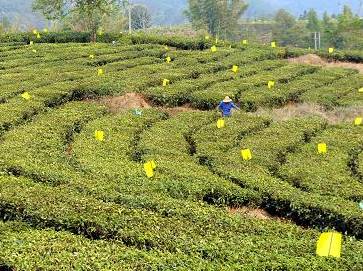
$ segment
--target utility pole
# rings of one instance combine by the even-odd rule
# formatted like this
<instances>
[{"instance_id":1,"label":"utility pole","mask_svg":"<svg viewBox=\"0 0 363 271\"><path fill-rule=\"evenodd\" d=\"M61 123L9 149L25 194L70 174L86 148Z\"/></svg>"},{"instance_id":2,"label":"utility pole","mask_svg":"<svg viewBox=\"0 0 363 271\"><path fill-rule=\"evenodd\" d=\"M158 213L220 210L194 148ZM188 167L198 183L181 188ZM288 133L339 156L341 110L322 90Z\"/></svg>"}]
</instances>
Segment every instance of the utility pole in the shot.
<instances>
[{"instance_id":1,"label":"utility pole","mask_svg":"<svg viewBox=\"0 0 363 271\"><path fill-rule=\"evenodd\" d=\"M130 35L132 31L132 3L130 3L130 0L119 0L120 5L127 11L128 21L128 31Z\"/></svg>"},{"instance_id":2,"label":"utility pole","mask_svg":"<svg viewBox=\"0 0 363 271\"><path fill-rule=\"evenodd\" d=\"M314 32L314 48L316 52L317 49L317 32Z\"/></svg>"},{"instance_id":3,"label":"utility pole","mask_svg":"<svg viewBox=\"0 0 363 271\"><path fill-rule=\"evenodd\" d=\"M314 35L314 49L317 50L321 48L321 33L319 32L315 32L313 33Z\"/></svg>"},{"instance_id":4,"label":"utility pole","mask_svg":"<svg viewBox=\"0 0 363 271\"><path fill-rule=\"evenodd\" d=\"M129 34L131 34L132 30L132 19L131 16L132 18L131 8L132 10L132 6L129 2L128 8L129 26Z\"/></svg>"},{"instance_id":5,"label":"utility pole","mask_svg":"<svg viewBox=\"0 0 363 271\"><path fill-rule=\"evenodd\" d=\"M322 33L318 32L318 48L321 49L321 34Z\"/></svg>"}]
</instances>

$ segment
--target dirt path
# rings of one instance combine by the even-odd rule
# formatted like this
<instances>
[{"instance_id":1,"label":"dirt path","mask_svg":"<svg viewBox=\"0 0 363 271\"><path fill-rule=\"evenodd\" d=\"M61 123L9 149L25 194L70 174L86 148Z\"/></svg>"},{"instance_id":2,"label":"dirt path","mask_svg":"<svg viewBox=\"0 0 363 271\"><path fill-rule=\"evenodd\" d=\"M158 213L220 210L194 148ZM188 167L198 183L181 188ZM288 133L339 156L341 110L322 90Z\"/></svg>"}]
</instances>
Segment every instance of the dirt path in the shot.
<instances>
[{"instance_id":1,"label":"dirt path","mask_svg":"<svg viewBox=\"0 0 363 271\"><path fill-rule=\"evenodd\" d=\"M314 104L308 104L304 103L300 104L291 103L283 107L274 109L259 108L254 114L271 116L274 120L279 121L284 121L296 117L304 117L314 115L316 115L326 119L330 124L336 124L344 122L351 122L358 116L363 115L363 107L348 107L334 108L333 110L327 111L321 106Z\"/></svg>"},{"instance_id":2,"label":"dirt path","mask_svg":"<svg viewBox=\"0 0 363 271\"><path fill-rule=\"evenodd\" d=\"M292 63L305 64L321 66L329 68L335 68L339 67L344 68L354 69L358 70L362 75L363 73L363 64L359 63L343 62L336 61L332 62L327 61L323 59L317 55L313 54L310 54L302 56L295 58L291 58L287 60Z\"/></svg>"},{"instance_id":3,"label":"dirt path","mask_svg":"<svg viewBox=\"0 0 363 271\"><path fill-rule=\"evenodd\" d=\"M141 94L135 93L127 93L127 94L120 96L112 96L104 97L99 100L100 103L106 105L110 112L115 113L126 110L138 108L138 109L143 108L151 108L151 106L144 98Z\"/></svg>"},{"instance_id":4,"label":"dirt path","mask_svg":"<svg viewBox=\"0 0 363 271\"><path fill-rule=\"evenodd\" d=\"M140 109L155 108L168 114L172 116L185 112L196 112L200 110L193 108L188 104L182 106L176 107L157 107L148 102L143 96L142 94L138 93L128 93L121 96L109 96L101 98L96 101L106 106L111 113L116 113L133 109Z\"/></svg>"}]
</instances>

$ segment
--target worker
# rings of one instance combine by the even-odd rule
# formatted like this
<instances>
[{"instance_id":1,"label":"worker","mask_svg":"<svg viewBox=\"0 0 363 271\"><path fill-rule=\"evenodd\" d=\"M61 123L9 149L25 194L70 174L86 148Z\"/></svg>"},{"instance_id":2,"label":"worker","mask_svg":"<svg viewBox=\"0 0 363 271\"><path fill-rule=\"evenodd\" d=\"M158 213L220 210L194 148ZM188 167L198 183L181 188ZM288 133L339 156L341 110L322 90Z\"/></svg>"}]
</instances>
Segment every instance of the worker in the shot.
<instances>
[{"instance_id":1,"label":"worker","mask_svg":"<svg viewBox=\"0 0 363 271\"><path fill-rule=\"evenodd\" d=\"M218 109L222 112L222 116L225 117L230 117L232 113L232 109L236 109L239 110L240 108L235 105L232 100L229 96L226 96L223 101L221 101L218 107Z\"/></svg>"}]
</instances>

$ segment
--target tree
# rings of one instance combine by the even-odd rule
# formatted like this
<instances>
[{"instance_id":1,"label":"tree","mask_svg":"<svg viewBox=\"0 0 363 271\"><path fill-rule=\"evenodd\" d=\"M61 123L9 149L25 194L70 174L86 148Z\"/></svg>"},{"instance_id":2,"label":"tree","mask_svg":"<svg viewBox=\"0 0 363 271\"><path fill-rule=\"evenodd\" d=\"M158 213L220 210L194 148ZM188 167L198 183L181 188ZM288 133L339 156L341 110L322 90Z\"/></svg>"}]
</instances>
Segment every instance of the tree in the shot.
<instances>
[{"instance_id":1,"label":"tree","mask_svg":"<svg viewBox=\"0 0 363 271\"><path fill-rule=\"evenodd\" d=\"M349 30L354 24L355 19L356 19L350 7L346 5L343 7L343 11L342 14L338 15L337 19L338 23L338 27L340 31L341 32Z\"/></svg>"},{"instance_id":2,"label":"tree","mask_svg":"<svg viewBox=\"0 0 363 271\"><path fill-rule=\"evenodd\" d=\"M4 16L4 18L3 16L0 22L0 33L2 32L6 32L10 31L11 25L10 21L8 17Z\"/></svg>"},{"instance_id":3,"label":"tree","mask_svg":"<svg viewBox=\"0 0 363 271\"><path fill-rule=\"evenodd\" d=\"M238 22L244 12L247 8L247 4L242 0L188 0L188 9L186 12L187 17L190 21L195 29L205 29L211 34L215 36L219 36L223 38L232 38L238 28Z\"/></svg>"},{"instance_id":4,"label":"tree","mask_svg":"<svg viewBox=\"0 0 363 271\"><path fill-rule=\"evenodd\" d=\"M278 28L283 29L287 29L292 28L295 24L296 22L295 17L285 10L284 9L280 9L276 14L275 17L275 21Z\"/></svg>"},{"instance_id":5,"label":"tree","mask_svg":"<svg viewBox=\"0 0 363 271\"><path fill-rule=\"evenodd\" d=\"M297 22L294 16L285 10L281 8L276 14L274 19L275 21L272 32L274 40L278 40L280 44L285 46L288 45L298 46L305 47L308 45L308 38L306 34L306 29L304 24L305 23L301 21Z\"/></svg>"},{"instance_id":6,"label":"tree","mask_svg":"<svg viewBox=\"0 0 363 271\"><path fill-rule=\"evenodd\" d=\"M332 17L329 16L327 12L326 11L323 15L322 25L321 23L323 33L322 34L322 44L324 44L327 46L332 46L336 47L336 45L332 42L335 38L337 30L337 27L335 21Z\"/></svg>"},{"instance_id":7,"label":"tree","mask_svg":"<svg viewBox=\"0 0 363 271\"><path fill-rule=\"evenodd\" d=\"M299 20L307 20L307 15L308 17L307 12L307 10L304 10L303 14L300 15Z\"/></svg>"},{"instance_id":8,"label":"tree","mask_svg":"<svg viewBox=\"0 0 363 271\"><path fill-rule=\"evenodd\" d=\"M97 29L105 31L105 32L118 33L126 28L127 24L127 19L121 11L119 6L115 6L108 14L104 14L100 19ZM89 31L89 26L83 15L76 10L67 15L63 20L59 22L60 29L74 31Z\"/></svg>"},{"instance_id":9,"label":"tree","mask_svg":"<svg viewBox=\"0 0 363 271\"><path fill-rule=\"evenodd\" d=\"M94 41L96 40L96 34L102 20L102 16L111 12L113 8L117 1L115 0L35 0L33 4L33 9L40 12L49 20L54 20L61 19L65 18L68 14L76 13L83 18L88 30L91 32L91 40Z\"/></svg>"},{"instance_id":10,"label":"tree","mask_svg":"<svg viewBox=\"0 0 363 271\"><path fill-rule=\"evenodd\" d=\"M136 29L142 29L149 28L151 25L151 16L146 6L142 5L134 5L131 10L132 25L132 29L138 30Z\"/></svg>"},{"instance_id":11,"label":"tree","mask_svg":"<svg viewBox=\"0 0 363 271\"><path fill-rule=\"evenodd\" d=\"M318 16L315 10L311 8L307 14L307 18L308 22L307 25L307 29L313 32L319 32L320 30L320 24Z\"/></svg>"}]
</instances>

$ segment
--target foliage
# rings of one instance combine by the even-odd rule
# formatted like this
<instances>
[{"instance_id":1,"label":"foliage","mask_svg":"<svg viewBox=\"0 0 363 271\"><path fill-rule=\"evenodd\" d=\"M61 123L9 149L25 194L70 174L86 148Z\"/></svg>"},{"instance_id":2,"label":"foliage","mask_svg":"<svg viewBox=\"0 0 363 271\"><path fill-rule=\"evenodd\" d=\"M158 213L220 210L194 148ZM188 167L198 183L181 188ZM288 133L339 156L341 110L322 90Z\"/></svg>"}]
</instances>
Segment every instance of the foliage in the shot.
<instances>
[{"instance_id":1,"label":"foliage","mask_svg":"<svg viewBox=\"0 0 363 271\"><path fill-rule=\"evenodd\" d=\"M186 14L188 18L196 29L205 28L211 35L223 38L233 38L234 33L238 27L238 21L248 6L241 0L224 1L209 0L197 1L193 0L189 0L188 4L189 4L188 10Z\"/></svg>"},{"instance_id":2,"label":"foliage","mask_svg":"<svg viewBox=\"0 0 363 271\"><path fill-rule=\"evenodd\" d=\"M291 45L303 47L307 47L309 43L308 37L304 31L304 26L301 22L297 22L295 18L285 10L279 10L275 16L275 22L272 32L274 39L279 41L282 46Z\"/></svg>"},{"instance_id":3,"label":"foliage","mask_svg":"<svg viewBox=\"0 0 363 271\"><path fill-rule=\"evenodd\" d=\"M62 0L36 0L33 4L33 10L41 11L46 18L51 20L64 18L67 15L73 12L75 12L84 19L85 23L87 27L87 30L91 31L93 41L97 40L96 39L96 33L101 22L102 15L109 14L116 3L116 0L98 0L94 1L80 0L73 1L69 0L64 1Z\"/></svg>"},{"instance_id":4,"label":"foliage","mask_svg":"<svg viewBox=\"0 0 363 271\"><path fill-rule=\"evenodd\" d=\"M150 27L151 25L151 16L149 12L147 7L143 5L136 5L132 7L131 11L132 25L132 29L138 30L139 29L145 29Z\"/></svg>"},{"instance_id":5,"label":"foliage","mask_svg":"<svg viewBox=\"0 0 363 271\"><path fill-rule=\"evenodd\" d=\"M282 44L306 48L309 47L314 47L313 39L310 33L317 32L321 32L321 41L323 49L331 47L342 49L362 49L362 41L361 39L363 26L362 19L354 15L349 7L350 6L344 6L342 13L337 16L337 18L333 18L326 13L324 13L323 18L319 19L316 10L311 9L302 16L296 21L294 17L285 10L278 11L275 17L275 26L273 32L273 38Z\"/></svg>"}]
</instances>

